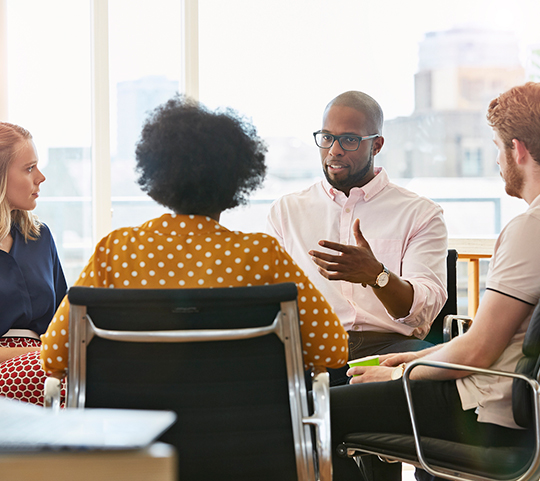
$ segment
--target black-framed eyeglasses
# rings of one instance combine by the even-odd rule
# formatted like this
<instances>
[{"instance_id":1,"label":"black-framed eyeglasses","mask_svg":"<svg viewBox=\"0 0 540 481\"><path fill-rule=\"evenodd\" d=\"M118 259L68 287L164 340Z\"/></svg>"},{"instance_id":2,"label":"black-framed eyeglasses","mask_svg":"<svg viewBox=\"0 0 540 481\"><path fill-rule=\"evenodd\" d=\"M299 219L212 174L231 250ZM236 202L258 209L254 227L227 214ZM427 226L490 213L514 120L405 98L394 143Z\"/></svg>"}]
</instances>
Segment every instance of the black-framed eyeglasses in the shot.
<instances>
[{"instance_id":1,"label":"black-framed eyeglasses","mask_svg":"<svg viewBox=\"0 0 540 481\"><path fill-rule=\"evenodd\" d=\"M322 131L318 131L313 133L316 145L320 148L325 149L330 149L336 140L338 140L339 144L344 151L356 151L362 141L376 138L381 136L379 134L375 134L363 137L354 135L333 135Z\"/></svg>"}]
</instances>

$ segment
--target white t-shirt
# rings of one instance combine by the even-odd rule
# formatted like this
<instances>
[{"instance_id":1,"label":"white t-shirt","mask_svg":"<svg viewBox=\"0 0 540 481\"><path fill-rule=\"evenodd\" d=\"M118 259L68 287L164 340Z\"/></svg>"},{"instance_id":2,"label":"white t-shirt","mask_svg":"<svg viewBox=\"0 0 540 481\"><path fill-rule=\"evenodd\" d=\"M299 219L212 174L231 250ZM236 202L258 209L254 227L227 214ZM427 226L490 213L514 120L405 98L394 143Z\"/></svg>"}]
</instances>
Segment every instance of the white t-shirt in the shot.
<instances>
[{"instance_id":1,"label":"white t-shirt","mask_svg":"<svg viewBox=\"0 0 540 481\"><path fill-rule=\"evenodd\" d=\"M496 243L486 283L487 288L518 299L535 306L540 298L540 283L537 276L540 271L540 195L531 204L526 212L513 219L502 231ZM476 408L479 422L492 423L512 428L520 428L514 421L512 410L512 379L498 376L472 375L456 381L464 410ZM522 356L522 345L531 316L529 315L524 320L506 348L490 369L514 372L518 361ZM498 323L503 323L505 319L497 318L493 320L493 328L496 329Z\"/></svg>"}]
</instances>

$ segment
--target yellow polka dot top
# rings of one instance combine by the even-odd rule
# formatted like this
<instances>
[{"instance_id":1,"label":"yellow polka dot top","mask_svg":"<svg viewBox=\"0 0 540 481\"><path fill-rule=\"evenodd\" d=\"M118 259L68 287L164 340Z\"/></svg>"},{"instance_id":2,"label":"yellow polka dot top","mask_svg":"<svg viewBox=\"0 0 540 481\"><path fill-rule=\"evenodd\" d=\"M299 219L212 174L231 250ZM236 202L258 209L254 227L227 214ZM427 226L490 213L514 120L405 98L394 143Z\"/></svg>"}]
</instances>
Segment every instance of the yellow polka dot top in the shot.
<instances>
[{"instance_id":1,"label":"yellow polka dot top","mask_svg":"<svg viewBox=\"0 0 540 481\"><path fill-rule=\"evenodd\" d=\"M348 357L348 336L329 304L287 253L279 245L273 237L260 233L246 233L230 231L211 218L202 216L167 214L136 227L128 227L115 230L99 242L92 257L74 285L117 288L193 288L262 285L294 281L297 285L304 360L306 366L322 365L331 368L343 367ZM63 372L67 369L69 304L66 296L62 302L42 339L41 360L46 371Z\"/></svg>"}]
</instances>

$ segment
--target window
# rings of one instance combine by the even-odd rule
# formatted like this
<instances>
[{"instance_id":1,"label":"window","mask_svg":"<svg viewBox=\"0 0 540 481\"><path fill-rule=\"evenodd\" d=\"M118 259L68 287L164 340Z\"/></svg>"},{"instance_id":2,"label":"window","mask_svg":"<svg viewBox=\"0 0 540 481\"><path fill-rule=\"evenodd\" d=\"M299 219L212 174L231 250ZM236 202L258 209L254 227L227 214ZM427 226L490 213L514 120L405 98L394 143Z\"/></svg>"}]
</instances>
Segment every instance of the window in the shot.
<instances>
[{"instance_id":1,"label":"window","mask_svg":"<svg viewBox=\"0 0 540 481\"><path fill-rule=\"evenodd\" d=\"M7 46L8 120L26 127L32 132L47 182L43 183L36 213L52 229L69 284L74 282L93 251L96 238L92 221L92 147L92 113L91 2L87 0L44 2L37 0L6 0ZM164 211L137 187L134 159L135 144L147 113L180 90L183 75L182 2L175 0L157 0L151 3L113 0L109 2L109 48L111 152L106 160L110 169L111 187L110 192L98 183L96 190L98 196L111 196L113 213L111 226L135 225Z\"/></svg>"},{"instance_id":2,"label":"window","mask_svg":"<svg viewBox=\"0 0 540 481\"><path fill-rule=\"evenodd\" d=\"M468 147L464 149L463 156L462 174L465 176L480 176L482 173L482 149L480 148Z\"/></svg>"},{"instance_id":3,"label":"window","mask_svg":"<svg viewBox=\"0 0 540 481\"><path fill-rule=\"evenodd\" d=\"M162 214L164 209L143 193L136 182L135 161L135 145L139 137L144 120L153 109L182 90L183 67L182 36L182 1L155 0L151 2L126 0L111 0L109 4L110 88L111 136L111 165L112 229L127 225L136 225Z\"/></svg>"},{"instance_id":4,"label":"window","mask_svg":"<svg viewBox=\"0 0 540 481\"><path fill-rule=\"evenodd\" d=\"M529 80L540 80L540 32L537 28L540 6L537 0L474 2L467 0L422 0L371 2L360 0L271 0L198 0L198 17L185 17L186 5L197 4L196 0L92 0L0 0L6 7L8 89L1 94L8 101L8 120L29 128L34 135L47 180L36 213L51 226L70 282L74 281L92 251L95 240L91 215L97 199L108 198L113 208L111 227L139 223L163 211L138 189L134 167L134 145L146 112L178 91L184 91L186 73L198 75L200 100L211 107L230 106L252 119L269 146L268 156L269 174L263 188L255 194L250 205L223 214L222 221L228 227L243 230L264 230L265 218L271 202L280 195L302 188L322 178L318 152L311 133L320 128L322 112L327 102L341 92L352 89L364 90L379 101L385 113L385 146L375 161L386 168L393 181L440 202L445 210L451 237L494 238L509 220L527 207L523 201L507 197L498 174L490 129L485 122L486 102L510 86ZM110 102L110 155L102 160L110 169L111 188L98 186L94 195L91 184L92 154L100 145L92 145L92 69L91 46L107 35L91 31L91 5L108 5L108 82ZM184 22L199 29L198 47L184 43ZM191 72L184 56L184 48L194 56L200 72Z\"/></svg>"},{"instance_id":5,"label":"window","mask_svg":"<svg viewBox=\"0 0 540 481\"><path fill-rule=\"evenodd\" d=\"M7 1L7 38L8 120L26 127L33 135L43 172L47 179L42 185L36 213L50 228L53 233L66 275L71 283L75 280L93 251L91 199L91 110L90 69L90 10L87 2L64 0L41 2L33 0Z\"/></svg>"},{"instance_id":6,"label":"window","mask_svg":"<svg viewBox=\"0 0 540 481\"><path fill-rule=\"evenodd\" d=\"M275 197L314 182L322 176L318 154L311 133L319 128L324 107L335 95L350 89L362 90L379 101L385 113L385 146L374 162L385 167L393 181L434 199L443 199L451 237L494 237L507 222L526 207L524 202L509 198L499 177L491 131L484 119L488 102L502 91L530 79L538 78L538 49L540 37L534 21L540 14L540 4L527 0L515 4L451 1L430 2L422 0L378 2L309 0L264 2L199 0L200 36L200 99L211 106L231 105L252 119L269 144L268 160L270 171L263 190L257 193L250 207L223 214L222 220L244 230L264 230L266 212ZM480 213L488 220L480 226L475 219Z\"/></svg>"},{"instance_id":7,"label":"window","mask_svg":"<svg viewBox=\"0 0 540 481\"><path fill-rule=\"evenodd\" d=\"M540 18L540 3L530 0L520 0L516 3L423 0L372 2L353 0L306 0L265 2L200 0L200 99L209 105L231 105L252 119L268 142L269 175L263 189L255 194L250 206L224 213L221 219L225 225L241 230L264 230L266 214L275 197L311 185L322 177L318 152L310 133L320 128L323 108L333 97L346 90L362 90L379 101L387 118L383 130L386 143L374 163L384 166L393 181L438 202L444 207L450 238L494 238L511 218L525 210L526 202L506 196L495 160L496 153L485 117L488 102L500 93L527 80L540 80L540 36L535 19ZM460 262L461 297L462 311L466 302L467 265ZM482 283L485 278L486 262L482 262Z\"/></svg>"}]
</instances>

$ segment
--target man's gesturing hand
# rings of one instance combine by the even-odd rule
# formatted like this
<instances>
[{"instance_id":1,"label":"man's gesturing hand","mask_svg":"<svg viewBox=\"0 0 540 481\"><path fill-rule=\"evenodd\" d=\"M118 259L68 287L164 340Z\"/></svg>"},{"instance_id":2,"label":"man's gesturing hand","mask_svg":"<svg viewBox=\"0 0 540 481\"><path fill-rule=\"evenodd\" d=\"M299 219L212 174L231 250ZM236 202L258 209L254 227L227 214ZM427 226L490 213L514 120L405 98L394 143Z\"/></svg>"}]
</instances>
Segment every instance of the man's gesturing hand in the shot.
<instances>
[{"instance_id":1,"label":"man's gesturing hand","mask_svg":"<svg viewBox=\"0 0 540 481\"><path fill-rule=\"evenodd\" d=\"M356 242L356 246L342 244L325 240L318 241L320 246L340 252L337 254L329 254L313 250L309 252L319 271L324 277L330 280L343 280L355 283L370 284L374 284L378 275L382 270L382 264L375 258L369 244L361 233L359 218L353 224L353 232Z\"/></svg>"}]
</instances>

